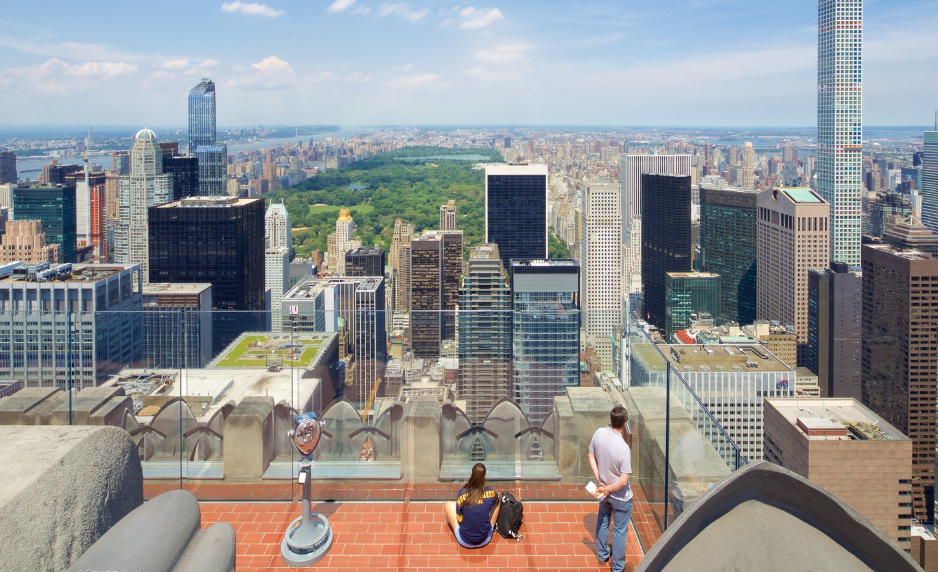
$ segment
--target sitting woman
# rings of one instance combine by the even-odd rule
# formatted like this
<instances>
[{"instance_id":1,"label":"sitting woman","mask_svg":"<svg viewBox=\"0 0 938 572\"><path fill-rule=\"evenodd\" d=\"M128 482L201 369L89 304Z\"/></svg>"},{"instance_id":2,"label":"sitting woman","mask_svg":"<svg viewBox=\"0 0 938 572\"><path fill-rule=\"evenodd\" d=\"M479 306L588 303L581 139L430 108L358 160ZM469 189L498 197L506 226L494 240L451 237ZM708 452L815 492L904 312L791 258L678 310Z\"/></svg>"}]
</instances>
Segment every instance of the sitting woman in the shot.
<instances>
[{"instance_id":1,"label":"sitting woman","mask_svg":"<svg viewBox=\"0 0 938 572\"><path fill-rule=\"evenodd\" d=\"M458 491L457 501L447 501L444 505L444 509L448 523L454 532L457 542L465 548L480 548L486 545L491 541L500 506L498 494L493 488L485 486L485 479L486 469L482 463L478 463L473 466L469 480L465 486Z\"/></svg>"}]
</instances>

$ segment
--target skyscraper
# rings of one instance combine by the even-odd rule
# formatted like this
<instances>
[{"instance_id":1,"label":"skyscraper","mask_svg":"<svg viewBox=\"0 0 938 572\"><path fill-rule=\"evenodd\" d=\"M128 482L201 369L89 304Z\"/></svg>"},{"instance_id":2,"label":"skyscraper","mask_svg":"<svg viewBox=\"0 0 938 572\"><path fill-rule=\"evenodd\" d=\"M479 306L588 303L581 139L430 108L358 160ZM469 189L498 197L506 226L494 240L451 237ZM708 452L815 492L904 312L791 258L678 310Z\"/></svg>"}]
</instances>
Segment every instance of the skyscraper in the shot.
<instances>
[{"instance_id":1,"label":"skyscraper","mask_svg":"<svg viewBox=\"0 0 938 572\"><path fill-rule=\"evenodd\" d=\"M15 262L22 262L28 264L36 264L47 262L51 264L58 263L60 244L46 244L46 237L40 220L19 220L7 222L4 234L0 240L0 265Z\"/></svg>"},{"instance_id":2,"label":"skyscraper","mask_svg":"<svg viewBox=\"0 0 938 572\"><path fill-rule=\"evenodd\" d=\"M548 168L545 164L516 165L492 164L485 167L485 242L497 244L502 261L548 258L547 228L548 224L547 190Z\"/></svg>"},{"instance_id":3,"label":"skyscraper","mask_svg":"<svg viewBox=\"0 0 938 572\"><path fill-rule=\"evenodd\" d=\"M819 0L818 17L818 109L817 125L818 137L817 186L819 194L830 206L831 260L845 262L852 266L860 266L862 169L862 44L863 0Z\"/></svg>"},{"instance_id":4,"label":"skyscraper","mask_svg":"<svg viewBox=\"0 0 938 572\"><path fill-rule=\"evenodd\" d=\"M830 263L829 232L830 207L816 192L806 188L769 189L758 194L757 249L757 319L777 320L783 324L794 325L798 340L798 364L803 365L807 359L808 327L808 271L815 268L822 269L828 268Z\"/></svg>"},{"instance_id":5,"label":"skyscraper","mask_svg":"<svg viewBox=\"0 0 938 572\"><path fill-rule=\"evenodd\" d=\"M665 273L670 272L690 272L692 247L691 230L691 185L689 176L667 175L646 175L641 175L641 219L650 223L642 225L641 273L645 316L648 321L662 330L665 326L666 317L665 298Z\"/></svg>"},{"instance_id":6,"label":"skyscraper","mask_svg":"<svg viewBox=\"0 0 938 572\"><path fill-rule=\"evenodd\" d=\"M752 190L728 189L719 189L700 186L700 225L701 269L721 275L721 309L714 317L717 322L734 321L741 325L754 323L756 316L756 232L757 192Z\"/></svg>"},{"instance_id":7,"label":"skyscraper","mask_svg":"<svg viewBox=\"0 0 938 572\"><path fill-rule=\"evenodd\" d=\"M755 152L751 142L745 142L742 152L742 175L741 186L745 189L754 189L755 187L754 181L755 159Z\"/></svg>"},{"instance_id":8,"label":"skyscraper","mask_svg":"<svg viewBox=\"0 0 938 572\"><path fill-rule=\"evenodd\" d=\"M221 142L209 145L201 145L195 149L195 154L198 164L198 173L199 195L204 196L227 196L226 184L227 178L227 146Z\"/></svg>"},{"instance_id":9,"label":"skyscraper","mask_svg":"<svg viewBox=\"0 0 938 572\"><path fill-rule=\"evenodd\" d=\"M633 286L637 286L642 267L642 228L641 224L642 210L642 174L665 174L687 176L691 175L691 156L687 154L675 155L655 155L621 154L620 159L620 204L623 227L622 233L623 253L622 271L623 275L623 286L626 291L634 291Z\"/></svg>"},{"instance_id":10,"label":"skyscraper","mask_svg":"<svg viewBox=\"0 0 938 572\"><path fill-rule=\"evenodd\" d=\"M265 235L267 248L287 248L289 253L293 255L292 226L290 216L282 202L278 203L271 202L265 214Z\"/></svg>"},{"instance_id":11,"label":"skyscraper","mask_svg":"<svg viewBox=\"0 0 938 572\"><path fill-rule=\"evenodd\" d=\"M265 267L264 206L262 199L245 199L222 197L191 197L179 201L149 208L149 252L151 277L153 282L211 283L213 308L213 354L217 354L243 332L263 330L265 302L265 275L259 270Z\"/></svg>"},{"instance_id":12,"label":"skyscraper","mask_svg":"<svg viewBox=\"0 0 938 572\"><path fill-rule=\"evenodd\" d=\"M718 274L707 272L668 272L665 276L665 339L670 340L677 330L687 328L692 314L708 313L712 315L719 313L720 306L721 278Z\"/></svg>"},{"instance_id":13,"label":"skyscraper","mask_svg":"<svg viewBox=\"0 0 938 572\"><path fill-rule=\"evenodd\" d=\"M163 172L171 175L173 190L173 195L171 200L178 200L192 196L197 196L200 190L199 183L199 170L198 159L193 156L168 155L164 154L163 159Z\"/></svg>"},{"instance_id":14,"label":"skyscraper","mask_svg":"<svg viewBox=\"0 0 938 572\"><path fill-rule=\"evenodd\" d=\"M936 380L938 372L938 260L920 251L897 249L889 245L863 245L862 374L862 401L878 415L913 440L912 506L914 519L926 521L933 501L935 468Z\"/></svg>"},{"instance_id":15,"label":"skyscraper","mask_svg":"<svg viewBox=\"0 0 938 572\"><path fill-rule=\"evenodd\" d=\"M455 311L458 305L459 279L462 273L462 259L463 235L461 231L427 231L420 238L412 238L409 251L410 281L410 309L411 343L415 357L439 357L441 341L455 338Z\"/></svg>"},{"instance_id":16,"label":"skyscraper","mask_svg":"<svg viewBox=\"0 0 938 572\"><path fill-rule=\"evenodd\" d=\"M175 369L204 367L212 358L211 346L212 342L212 286L208 283L173 284L169 283L148 283L143 285L143 352L144 366L148 368L166 368Z\"/></svg>"},{"instance_id":17,"label":"skyscraper","mask_svg":"<svg viewBox=\"0 0 938 572\"><path fill-rule=\"evenodd\" d=\"M585 270L581 275L582 306L584 313L586 341L594 348L605 370L612 370L612 342L610 336L622 323L621 270L620 266L621 246L621 225L619 185L602 181L589 183L584 193L584 218L581 260L585 262Z\"/></svg>"},{"instance_id":18,"label":"skyscraper","mask_svg":"<svg viewBox=\"0 0 938 572\"><path fill-rule=\"evenodd\" d=\"M457 222L456 214L457 212L455 200L451 200L446 204L440 206L440 223L439 230L457 230Z\"/></svg>"},{"instance_id":19,"label":"skyscraper","mask_svg":"<svg viewBox=\"0 0 938 572\"><path fill-rule=\"evenodd\" d=\"M58 262L71 263L76 262L76 199L74 186L60 184L52 186L18 187L13 189L14 220L41 220L47 243L60 245Z\"/></svg>"},{"instance_id":20,"label":"skyscraper","mask_svg":"<svg viewBox=\"0 0 938 572\"><path fill-rule=\"evenodd\" d=\"M808 335L806 367L818 375L818 383L823 397L851 397L858 400L862 398L861 387L862 275L844 263L834 262L829 269L811 269L808 275Z\"/></svg>"},{"instance_id":21,"label":"skyscraper","mask_svg":"<svg viewBox=\"0 0 938 572\"><path fill-rule=\"evenodd\" d=\"M579 332L580 326L579 295L579 266L574 260L564 259L512 261L511 269L513 309L512 336L512 361L514 373L514 400L527 416L532 425L539 426L553 410L554 397L562 395L567 387L579 385Z\"/></svg>"},{"instance_id":22,"label":"skyscraper","mask_svg":"<svg viewBox=\"0 0 938 572\"><path fill-rule=\"evenodd\" d=\"M188 153L192 156L200 145L213 145L216 141L216 105L215 84L210 78L202 78L201 82L192 88L188 97L188 110L189 126L188 130L189 142Z\"/></svg>"},{"instance_id":23,"label":"skyscraper","mask_svg":"<svg viewBox=\"0 0 938 572\"><path fill-rule=\"evenodd\" d=\"M472 423L481 423L496 402L504 398L512 398L512 368L511 364L512 318L512 298L508 276L500 259L496 245L483 245L472 249L459 291L459 318L457 326L459 373L457 384L459 399L466 400L466 413Z\"/></svg>"},{"instance_id":24,"label":"skyscraper","mask_svg":"<svg viewBox=\"0 0 938 572\"><path fill-rule=\"evenodd\" d=\"M922 204L922 211L921 218L925 225L934 232L938 233L938 123L936 123L935 130L924 132L924 150L922 160L921 188Z\"/></svg>"},{"instance_id":25,"label":"skyscraper","mask_svg":"<svg viewBox=\"0 0 938 572\"><path fill-rule=\"evenodd\" d=\"M410 244L415 232L413 225L404 222L398 218L395 223L390 250L388 254L389 264L392 268L393 280L393 308L395 312L407 312L410 307Z\"/></svg>"},{"instance_id":26,"label":"skyscraper","mask_svg":"<svg viewBox=\"0 0 938 572\"><path fill-rule=\"evenodd\" d=\"M265 252L265 288L269 290L270 302L270 329L274 332L283 332L282 298L289 285L289 251L284 247L277 248L267 248Z\"/></svg>"},{"instance_id":27,"label":"skyscraper","mask_svg":"<svg viewBox=\"0 0 938 572\"><path fill-rule=\"evenodd\" d=\"M348 250L360 247L360 241L353 240L354 227L354 221L349 209L341 209L339 216L336 222L335 239L335 247L329 251L330 263L330 267L335 269L336 275L341 276L346 276L345 259L345 254Z\"/></svg>"},{"instance_id":28,"label":"skyscraper","mask_svg":"<svg viewBox=\"0 0 938 572\"><path fill-rule=\"evenodd\" d=\"M162 151L157 145L156 133L148 129L142 129L136 134L134 143L130 153L131 161L130 174L119 179L119 218L115 234L115 261L126 264L140 264L144 282L149 281L148 242L149 237L148 224L148 208L170 202L172 195L172 180L171 175L163 173L162 158ZM176 280L161 280L165 282L175 282Z\"/></svg>"},{"instance_id":29,"label":"skyscraper","mask_svg":"<svg viewBox=\"0 0 938 572\"><path fill-rule=\"evenodd\" d=\"M84 170L67 174L65 178L67 184L76 186L76 234L79 246L93 245L93 255L102 259L106 260L107 250L105 231L105 196L106 174L102 171L96 171L86 174Z\"/></svg>"},{"instance_id":30,"label":"skyscraper","mask_svg":"<svg viewBox=\"0 0 938 572\"><path fill-rule=\"evenodd\" d=\"M359 247L346 252L345 257L345 275L351 277L383 277L385 265L385 253L382 249L377 247L371 248L365 248Z\"/></svg>"},{"instance_id":31,"label":"skyscraper","mask_svg":"<svg viewBox=\"0 0 938 572\"><path fill-rule=\"evenodd\" d=\"M13 183L17 183L18 179L16 160L16 155L10 151L0 151L0 184Z\"/></svg>"}]
</instances>

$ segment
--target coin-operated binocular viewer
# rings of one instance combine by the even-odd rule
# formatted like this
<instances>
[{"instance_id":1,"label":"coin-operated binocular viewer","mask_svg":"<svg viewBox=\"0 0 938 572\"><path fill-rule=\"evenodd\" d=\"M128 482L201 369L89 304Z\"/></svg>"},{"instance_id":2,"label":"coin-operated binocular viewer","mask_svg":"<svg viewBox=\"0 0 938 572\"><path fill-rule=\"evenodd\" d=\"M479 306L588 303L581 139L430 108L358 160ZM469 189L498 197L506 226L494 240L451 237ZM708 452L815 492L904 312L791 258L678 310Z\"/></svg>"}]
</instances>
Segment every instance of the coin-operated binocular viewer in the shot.
<instances>
[{"instance_id":1,"label":"coin-operated binocular viewer","mask_svg":"<svg viewBox=\"0 0 938 572\"><path fill-rule=\"evenodd\" d=\"M311 466L315 460L313 453L320 439L325 422L318 420L315 413L304 413L294 417L295 428L287 433L301 457L299 463L298 484L302 486L303 495L302 499L303 507L302 516L291 522L286 531L281 547L281 557L285 564L296 567L305 567L313 564L325 556L333 543L333 533L325 516L318 513L311 513Z\"/></svg>"}]
</instances>

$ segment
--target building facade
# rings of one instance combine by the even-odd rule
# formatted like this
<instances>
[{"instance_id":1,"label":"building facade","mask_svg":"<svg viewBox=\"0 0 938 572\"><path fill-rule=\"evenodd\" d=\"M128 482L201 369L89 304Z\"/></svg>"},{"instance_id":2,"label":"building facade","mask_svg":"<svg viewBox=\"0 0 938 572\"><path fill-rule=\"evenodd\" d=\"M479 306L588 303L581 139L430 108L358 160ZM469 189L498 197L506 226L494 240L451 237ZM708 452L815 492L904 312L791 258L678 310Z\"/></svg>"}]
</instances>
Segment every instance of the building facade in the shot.
<instances>
[{"instance_id":1,"label":"building facade","mask_svg":"<svg viewBox=\"0 0 938 572\"><path fill-rule=\"evenodd\" d=\"M171 200L179 200L193 196L198 196L200 191L199 180L199 168L198 159L194 156L182 156L171 154L167 157L164 153L163 162L163 172L170 175L172 182L172 187L173 191Z\"/></svg>"},{"instance_id":2,"label":"building facade","mask_svg":"<svg viewBox=\"0 0 938 572\"><path fill-rule=\"evenodd\" d=\"M817 164L817 188L820 195L830 206L830 260L844 262L853 267L860 266L862 194L862 56L863 0L818 0L818 78L817 121L818 141Z\"/></svg>"},{"instance_id":3,"label":"building facade","mask_svg":"<svg viewBox=\"0 0 938 572\"><path fill-rule=\"evenodd\" d=\"M59 262L70 263L75 261L77 252L76 205L75 186L59 185L52 186L17 187L13 189L13 220L40 220L46 237L46 243L59 245Z\"/></svg>"},{"instance_id":4,"label":"building facade","mask_svg":"<svg viewBox=\"0 0 938 572\"><path fill-rule=\"evenodd\" d=\"M918 250L901 250L888 245L868 245L863 245L862 290L862 402L884 420L912 439L913 454L912 497L914 518L926 522L934 501L936 399L936 377L938 373L938 260Z\"/></svg>"},{"instance_id":5,"label":"building facade","mask_svg":"<svg viewBox=\"0 0 938 572\"><path fill-rule=\"evenodd\" d=\"M16 155L10 151L0 151L0 184L14 183L12 184L18 183L18 178L16 162Z\"/></svg>"},{"instance_id":6,"label":"building facade","mask_svg":"<svg viewBox=\"0 0 938 572\"><path fill-rule=\"evenodd\" d=\"M514 399L533 425L541 425L553 409L554 397L564 394L565 388L579 385L579 347L580 315L579 300L580 268L574 260L564 259L514 261L511 266L513 316L512 331L512 363L514 374Z\"/></svg>"},{"instance_id":7,"label":"building facade","mask_svg":"<svg viewBox=\"0 0 938 572\"><path fill-rule=\"evenodd\" d=\"M352 277L383 277L385 265L385 253L383 249L377 247L371 248L365 248L360 247L345 252L345 275Z\"/></svg>"},{"instance_id":8,"label":"building facade","mask_svg":"<svg viewBox=\"0 0 938 572\"><path fill-rule=\"evenodd\" d=\"M9 265L2 270L0 280L0 378L23 380L25 387L50 387L82 389L99 385L123 368L142 359L142 283L139 266L78 265L64 264L55 266L43 265Z\"/></svg>"},{"instance_id":9,"label":"building facade","mask_svg":"<svg viewBox=\"0 0 938 572\"><path fill-rule=\"evenodd\" d=\"M768 189L758 194L757 249L757 319L774 320L794 326L799 345L799 365L806 363L808 339L808 270L828 268L830 263L829 228L830 207L816 192L805 188Z\"/></svg>"},{"instance_id":10,"label":"building facade","mask_svg":"<svg viewBox=\"0 0 938 572\"><path fill-rule=\"evenodd\" d=\"M293 252L292 227L291 219L283 202L277 203L271 202L265 214L265 226L266 248L286 248L292 258Z\"/></svg>"},{"instance_id":11,"label":"building facade","mask_svg":"<svg viewBox=\"0 0 938 572\"><path fill-rule=\"evenodd\" d=\"M878 415L854 399L835 399L827 398L815 400L768 398L765 405L765 458L810 480L831 493L868 519L900 548L906 550L910 548L912 457L912 444L908 437L891 425L880 420Z\"/></svg>"},{"instance_id":12,"label":"building facade","mask_svg":"<svg viewBox=\"0 0 938 572\"><path fill-rule=\"evenodd\" d=\"M212 285L208 283L175 284L169 283L148 283L143 285L143 361L146 368L188 369L205 367L212 358Z\"/></svg>"},{"instance_id":13,"label":"building facade","mask_svg":"<svg viewBox=\"0 0 938 572\"><path fill-rule=\"evenodd\" d=\"M818 383L823 396L862 399L861 385L862 279L860 272L852 270L844 263L834 262L829 269L811 269L808 276L808 342L806 367L818 375Z\"/></svg>"},{"instance_id":14,"label":"building facade","mask_svg":"<svg viewBox=\"0 0 938 572\"><path fill-rule=\"evenodd\" d=\"M16 262L22 262L26 264L39 264L44 262L52 264L58 263L60 245L54 244L47 244L41 221L36 220L7 221L4 234L0 240L0 264L6 264Z\"/></svg>"},{"instance_id":15,"label":"building facade","mask_svg":"<svg viewBox=\"0 0 938 572\"><path fill-rule=\"evenodd\" d=\"M693 314L708 313L712 315L718 315L720 310L721 290L721 275L707 272L668 272L665 276L665 339L670 340L677 330L687 328Z\"/></svg>"},{"instance_id":16,"label":"building facade","mask_svg":"<svg viewBox=\"0 0 938 572\"><path fill-rule=\"evenodd\" d=\"M228 160L227 145L222 143L217 143L209 145L200 145L194 150L198 165L199 196L227 196L227 174Z\"/></svg>"},{"instance_id":17,"label":"building facade","mask_svg":"<svg viewBox=\"0 0 938 572\"><path fill-rule=\"evenodd\" d=\"M215 84L210 78L202 78L201 82L191 89L188 98L188 154L192 156L200 145L213 145L216 141L216 103Z\"/></svg>"},{"instance_id":18,"label":"building facade","mask_svg":"<svg viewBox=\"0 0 938 572\"><path fill-rule=\"evenodd\" d=\"M582 230L584 234L580 242L582 251L579 259L586 264L581 276L581 297L586 338L586 342L592 346L601 360L605 370L612 370L612 334L622 325L621 250L621 226L619 186L615 183L601 182L591 182L583 192L585 220Z\"/></svg>"},{"instance_id":19,"label":"building facade","mask_svg":"<svg viewBox=\"0 0 938 572\"><path fill-rule=\"evenodd\" d=\"M442 340L455 338L455 312L458 306L459 286L463 263L463 231L427 231L418 238L412 239L409 250L410 285L410 311L411 345L414 357L425 358L439 357Z\"/></svg>"},{"instance_id":20,"label":"building facade","mask_svg":"<svg viewBox=\"0 0 938 572\"><path fill-rule=\"evenodd\" d=\"M451 200L446 204L440 206L440 217L439 230L457 230L457 209L455 200Z\"/></svg>"},{"instance_id":21,"label":"building facade","mask_svg":"<svg viewBox=\"0 0 938 572\"><path fill-rule=\"evenodd\" d=\"M289 251L284 247L279 248L267 248L265 252L265 288L269 292L270 304L268 317L271 331L276 332L283 332L282 298L289 285Z\"/></svg>"},{"instance_id":22,"label":"building facade","mask_svg":"<svg viewBox=\"0 0 938 572\"><path fill-rule=\"evenodd\" d=\"M516 165L492 164L485 167L485 243L498 245L502 260L507 264L512 260L548 258L548 215L547 190L548 168L544 164Z\"/></svg>"},{"instance_id":23,"label":"building facade","mask_svg":"<svg viewBox=\"0 0 938 572\"><path fill-rule=\"evenodd\" d=\"M220 197L193 197L154 207L149 210L151 277L153 281L179 283L211 283L213 307L213 353L217 354L244 331L261 331L265 322L265 278L260 269L265 267L264 212L263 199L244 199Z\"/></svg>"},{"instance_id":24,"label":"building facade","mask_svg":"<svg viewBox=\"0 0 938 572\"><path fill-rule=\"evenodd\" d=\"M701 269L721 275L721 304L719 312L713 315L717 322L734 321L739 324L750 324L756 319L756 248L757 192L752 190L710 188L706 186L700 186L700 225Z\"/></svg>"},{"instance_id":25,"label":"building facade","mask_svg":"<svg viewBox=\"0 0 938 572\"><path fill-rule=\"evenodd\" d=\"M924 131L924 149L921 172L922 221L934 232L938 234L938 123L933 131Z\"/></svg>"},{"instance_id":26,"label":"building facade","mask_svg":"<svg viewBox=\"0 0 938 572\"><path fill-rule=\"evenodd\" d=\"M466 400L466 413L472 423L481 423L498 400L513 398L512 388L513 376L511 362L512 332L512 294L508 276L498 252L497 245L483 245L472 249L459 291L459 310L457 328L457 349L459 361L459 376L457 380L458 399Z\"/></svg>"},{"instance_id":27,"label":"building facade","mask_svg":"<svg viewBox=\"0 0 938 572\"><path fill-rule=\"evenodd\" d=\"M147 128L136 133L134 144L130 152L130 175L119 179L119 205L118 222L115 234L115 260L119 263L140 265L144 280L149 282L149 237L148 208L170 202L172 194L172 175L164 174L162 163L162 152L157 143L156 134Z\"/></svg>"},{"instance_id":28,"label":"building facade","mask_svg":"<svg viewBox=\"0 0 938 572\"><path fill-rule=\"evenodd\" d=\"M641 175L641 218L649 224L642 225L642 241L641 270L645 319L662 330L665 326L665 276L667 272L690 272L692 268L691 205L691 184L689 176L655 175Z\"/></svg>"}]
</instances>

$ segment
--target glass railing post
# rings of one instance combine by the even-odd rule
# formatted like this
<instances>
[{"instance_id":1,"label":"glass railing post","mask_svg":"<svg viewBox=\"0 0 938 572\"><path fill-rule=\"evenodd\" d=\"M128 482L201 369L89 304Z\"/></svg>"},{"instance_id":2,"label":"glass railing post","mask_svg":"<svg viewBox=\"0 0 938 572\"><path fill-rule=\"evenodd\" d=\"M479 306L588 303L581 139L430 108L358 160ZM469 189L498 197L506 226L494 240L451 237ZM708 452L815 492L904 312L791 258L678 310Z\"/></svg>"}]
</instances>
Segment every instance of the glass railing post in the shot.
<instances>
[{"instance_id":1,"label":"glass railing post","mask_svg":"<svg viewBox=\"0 0 938 572\"><path fill-rule=\"evenodd\" d=\"M665 416L665 428L664 475L664 488L663 495L664 497L663 530L666 530L668 526L668 521L670 497L669 488L670 472L670 399L671 368L669 364L666 369Z\"/></svg>"}]
</instances>

